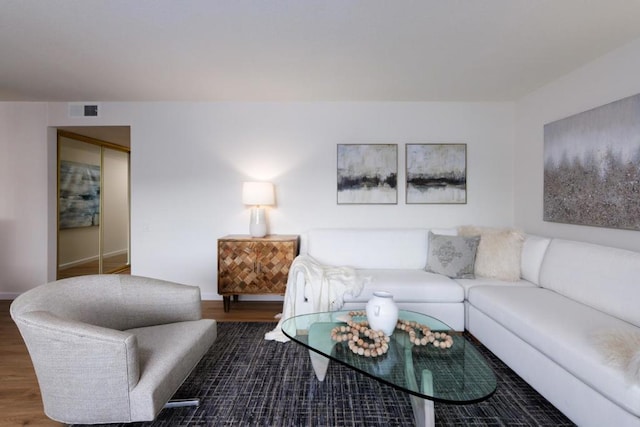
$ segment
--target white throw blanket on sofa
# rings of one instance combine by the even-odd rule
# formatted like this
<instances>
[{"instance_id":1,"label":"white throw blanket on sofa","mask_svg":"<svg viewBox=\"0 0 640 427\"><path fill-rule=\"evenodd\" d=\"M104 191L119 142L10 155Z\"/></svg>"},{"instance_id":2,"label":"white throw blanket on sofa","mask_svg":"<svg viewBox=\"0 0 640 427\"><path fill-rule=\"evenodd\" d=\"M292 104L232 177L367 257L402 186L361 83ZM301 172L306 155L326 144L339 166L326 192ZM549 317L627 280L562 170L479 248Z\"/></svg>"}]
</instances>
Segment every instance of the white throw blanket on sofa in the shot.
<instances>
[{"instance_id":1,"label":"white throw blanket on sofa","mask_svg":"<svg viewBox=\"0 0 640 427\"><path fill-rule=\"evenodd\" d=\"M282 316L275 329L265 334L265 339L286 342L290 340L282 333L281 326L283 321L298 314L296 308L297 292L301 291L296 285L298 273L303 273L306 285L305 292L310 292L307 296L313 303L313 312L334 311L340 309L344 303L344 295L347 293L353 296L359 295L369 278L359 276L354 268L343 266L339 267L322 265L307 254L296 257L290 269L284 299ZM302 295L300 299L306 297Z\"/></svg>"}]
</instances>

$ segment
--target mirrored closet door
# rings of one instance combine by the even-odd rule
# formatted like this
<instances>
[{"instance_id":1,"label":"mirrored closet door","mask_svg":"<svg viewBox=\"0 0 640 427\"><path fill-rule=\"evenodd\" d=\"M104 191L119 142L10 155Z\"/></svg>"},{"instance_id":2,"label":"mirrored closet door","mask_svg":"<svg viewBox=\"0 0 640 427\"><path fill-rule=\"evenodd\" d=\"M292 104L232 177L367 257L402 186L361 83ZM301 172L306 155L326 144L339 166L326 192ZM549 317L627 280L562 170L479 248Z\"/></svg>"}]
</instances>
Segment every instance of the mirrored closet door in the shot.
<instances>
[{"instance_id":1,"label":"mirrored closet door","mask_svg":"<svg viewBox=\"0 0 640 427\"><path fill-rule=\"evenodd\" d=\"M127 269L130 264L129 252L129 208L130 202L129 191L129 148L66 131L58 130L58 278L62 278L91 274L116 273Z\"/></svg>"}]
</instances>

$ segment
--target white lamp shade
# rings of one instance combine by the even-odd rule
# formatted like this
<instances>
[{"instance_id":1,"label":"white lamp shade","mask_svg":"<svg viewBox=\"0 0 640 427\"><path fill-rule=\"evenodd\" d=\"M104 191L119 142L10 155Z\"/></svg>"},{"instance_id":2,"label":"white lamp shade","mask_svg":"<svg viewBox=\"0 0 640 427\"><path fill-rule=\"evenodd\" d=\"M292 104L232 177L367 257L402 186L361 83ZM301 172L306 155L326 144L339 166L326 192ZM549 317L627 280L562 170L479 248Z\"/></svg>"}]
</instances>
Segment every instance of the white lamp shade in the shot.
<instances>
[{"instance_id":1,"label":"white lamp shade","mask_svg":"<svg viewBox=\"0 0 640 427\"><path fill-rule=\"evenodd\" d=\"M243 185L242 199L244 204L258 206L258 205L265 206L272 205L275 203L274 192L274 187L272 183L268 182L244 182Z\"/></svg>"}]
</instances>

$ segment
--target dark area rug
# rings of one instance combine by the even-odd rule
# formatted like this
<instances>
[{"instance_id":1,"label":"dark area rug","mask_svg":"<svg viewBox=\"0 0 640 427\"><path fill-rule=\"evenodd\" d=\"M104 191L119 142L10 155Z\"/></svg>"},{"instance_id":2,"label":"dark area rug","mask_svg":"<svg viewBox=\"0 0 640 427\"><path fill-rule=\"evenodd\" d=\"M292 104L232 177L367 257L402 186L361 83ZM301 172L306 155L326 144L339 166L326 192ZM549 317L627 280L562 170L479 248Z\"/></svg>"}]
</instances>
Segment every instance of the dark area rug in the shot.
<instances>
[{"instance_id":1,"label":"dark area rug","mask_svg":"<svg viewBox=\"0 0 640 427\"><path fill-rule=\"evenodd\" d=\"M164 409L154 422L125 424L121 426L365 426L413 426L414 422L408 395L335 363L331 363L325 382L319 382L315 377L306 348L294 343L281 343L263 340L264 334L275 327L275 323L218 323L218 339L176 394L175 398L197 397L201 399L200 407ZM436 426L573 426L571 422L481 344L472 340L493 368L498 380L498 388L494 395L482 402L468 405L435 404Z\"/></svg>"}]
</instances>

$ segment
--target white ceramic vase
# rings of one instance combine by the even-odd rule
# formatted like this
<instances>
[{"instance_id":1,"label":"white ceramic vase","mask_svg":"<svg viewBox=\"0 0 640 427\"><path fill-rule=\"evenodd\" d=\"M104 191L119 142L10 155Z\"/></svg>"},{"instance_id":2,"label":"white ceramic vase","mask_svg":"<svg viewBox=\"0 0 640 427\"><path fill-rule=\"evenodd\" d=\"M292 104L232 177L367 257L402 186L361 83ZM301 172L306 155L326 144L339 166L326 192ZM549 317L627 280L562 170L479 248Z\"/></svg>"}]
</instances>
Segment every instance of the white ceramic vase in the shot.
<instances>
[{"instance_id":1,"label":"white ceramic vase","mask_svg":"<svg viewBox=\"0 0 640 427\"><path fill-rule=\"evenodd\" d=\"M393 296L390 292L378 291L373 294L374 295L368 302L366 306L366 313L370 328L374 330L382 330L386 335L391 336L396 326L398 318L398 308L393 299Z\"/></svg>"}]
</instances>

